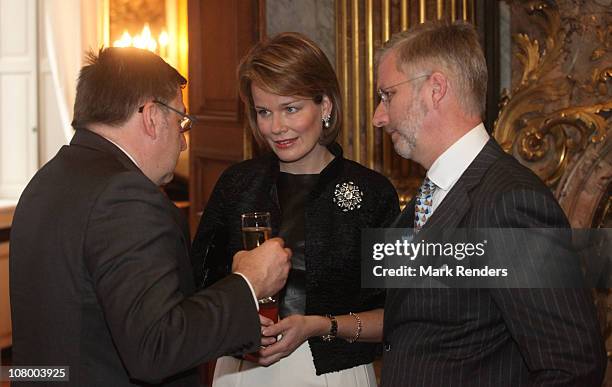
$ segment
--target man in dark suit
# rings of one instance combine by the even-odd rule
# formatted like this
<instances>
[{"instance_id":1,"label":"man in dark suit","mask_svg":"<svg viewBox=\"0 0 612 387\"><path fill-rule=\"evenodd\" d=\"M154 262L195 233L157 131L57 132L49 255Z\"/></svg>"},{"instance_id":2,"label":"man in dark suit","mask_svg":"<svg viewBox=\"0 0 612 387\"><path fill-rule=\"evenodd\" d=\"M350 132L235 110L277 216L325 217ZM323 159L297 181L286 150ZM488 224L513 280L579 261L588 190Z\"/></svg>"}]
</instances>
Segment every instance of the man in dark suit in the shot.
<instances>
[{"instance_id":1,"label":"man in dark suit","mask_svg":"<svg viewBox=\"0 0 612 387\"><path fill-rule=\"evenodd\" d=\"M569 227L567 220L548 188L530 171L504 152L488 134L480 120L484 111L487 80L486 64L475 29L468 24L425 23L393 37L378 56L377 79L381 101L376 110L373 123L390 134L397 154L421 164L427 171L427 176L419 192L396 221L395 227L413 227L418 232L428 234L426 229L525 228ZM388 289L385 310L382 386L515 386L538 385L597 386L602 382L606 359L593 304L588 288L520 289L505 288L421 289ZM538 260L537 251L531 251L529 259Z\"/></svg>"},{"instance_id":2,"label":"man in dark suit","mask_svg":"<svg viewBox=\"0 0 612 387\"><path fill-rule=\"evenodd\" d=\"M148 51L132 48L107 48L90 55L88 64L82 68L77 87L73 125L76 131L70 145L62 147L58 154L36 174L21 196L14 218L10 244L10 285L13 333L13 365L69 366L69 386L126 386L147 383L188 386L199 386L194 366L224 354L240 354L258 350L261 344L260 327L256 300L274 294L284 285L289 268L290 253L279 239L270 240L257 249L236 254L232 274L204 291L196 291L188 252L190 241L185 220L158 187L171 179L180 152L186 149L185 131L191 128L192 117L186 114L181 92L186 80L162 59Z\"/></svg>"}]
</instances>

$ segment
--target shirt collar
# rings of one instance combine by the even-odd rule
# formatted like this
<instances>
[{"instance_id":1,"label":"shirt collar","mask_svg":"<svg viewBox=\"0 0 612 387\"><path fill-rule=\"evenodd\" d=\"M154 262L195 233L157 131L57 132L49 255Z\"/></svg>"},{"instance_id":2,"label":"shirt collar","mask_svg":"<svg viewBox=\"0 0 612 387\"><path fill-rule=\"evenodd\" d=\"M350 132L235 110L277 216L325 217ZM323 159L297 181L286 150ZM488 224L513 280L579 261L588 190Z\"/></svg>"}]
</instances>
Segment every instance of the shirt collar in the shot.
<instances>
[{"instance_id":1,"label":"shirt collar","mask_svg":"<svg viewBox=\"0 0 612 387\"><path fill-rule=\"evenodd\" d=\"M101 137L103 137L108 141L110 142L122 151L140 170L140 166L139 165L133 157L123 148L118 144L110 139L104 136Z\"/></svg>"},{"instance_id":2,"label":"shirt collar","mask_svg":"<svg viewBox=\"0 0 612 387\"><path fill-rule=\"evenodd\" d=\"M438 157L427 172L427 177L438 187L444 190L449 190L461 176L468 167L480 152L490 138L482 122L473 128L457 141Z\"/></svg>"}]
</instances>

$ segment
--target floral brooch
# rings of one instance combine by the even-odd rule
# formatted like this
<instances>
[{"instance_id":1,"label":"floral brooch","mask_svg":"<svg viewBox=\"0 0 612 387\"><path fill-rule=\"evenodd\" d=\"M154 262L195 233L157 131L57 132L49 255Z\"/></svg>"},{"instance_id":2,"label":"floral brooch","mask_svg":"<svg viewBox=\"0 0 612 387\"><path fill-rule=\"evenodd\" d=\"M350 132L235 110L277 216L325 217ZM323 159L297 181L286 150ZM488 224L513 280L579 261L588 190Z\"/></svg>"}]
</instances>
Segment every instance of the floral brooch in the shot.
<instances>
[{"instance_id":1,"label":"floral brooch","mask_svg":"<svg viewBox=\"0 0 612 387\"><path fill-rule=\"evenodd\" d=\"M363 193L357 185L351 181L347 182L341 183L336 184L335 189L333 201L341 208L343 212L351 211L360 208L363 196Z\"/></svg>"}]
</instances>

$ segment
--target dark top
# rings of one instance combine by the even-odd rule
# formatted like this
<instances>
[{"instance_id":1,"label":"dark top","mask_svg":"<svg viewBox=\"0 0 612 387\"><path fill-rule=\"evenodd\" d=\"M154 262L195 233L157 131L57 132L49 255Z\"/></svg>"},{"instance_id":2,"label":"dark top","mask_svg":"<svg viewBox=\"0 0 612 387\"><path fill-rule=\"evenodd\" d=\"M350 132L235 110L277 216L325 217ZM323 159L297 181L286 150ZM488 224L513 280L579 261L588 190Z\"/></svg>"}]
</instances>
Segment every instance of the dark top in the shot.
<instances>
[{"instance_id":1,"label":"dark top","mask_svg":"<svg viewBox=\"0 0 612 387\"><path fill-rule=\"evenodd\" d=\"M304 248L306 300L305 315L340 315L383 307L385 292L380 289L361 288L361 229L383 227L399 213L398 197L392 185L385 177L350 160L344 159L339 145L334 144L328 148L336 156L319 175L315 186L307 196L304 206L304 226L305 244ZM273 154L267 154L255 159L245 161L228 168L219 179L208 202L194 240L192 251L192 262L195 266L196 282L201 286L214 281L230 271L233 254L242 249L240 226L240 215L245 212L266 211L271 212L273 235L278 235L282 218L277 184L280 172L278 158ZM317 374L340 370L371 362L379 345L361 342L350 344L340 338L328 343L317 337L308 339L310 345ZM342 185L353 189L362 202L340 200L338 192ZM354 204L351 210L345 205Z\"/></svg>"},{"instance_id":2,"label":"dark top","mask_svg":"<svg viewBox=\"0 0 612 387\"><path fill-rule=\"evenodd\" d=\"M257 311L247 284L239 275L232 275L203 291L196 291L189 259L189 236L185 219L177 209L119 148L100 136L85 129L77 129L69 146L63 146L55 157L37 172L24 191L15 212L10 244L10 284L13 349L12 365L70 366L69 380L61 386L128 386L162 382L174 386L199 386L196 365L227 353L241 353L256 350L260 343ZM23 382L20 386L41 386L35 382Z\"/></svg>"},{"instance_id":3,"label":"dark top","mask_svg":"<svg viewBox=\"0 0 612 387\"><path fill-rule=\"evenodd\" d=\"M285 287L281 293L279 304L279 314L281 318L294 314L304 314L306 298L305 255L305 239L304 228L305 218L304 214L307 196L315 186L319 178L319 174L303 174L299 175L281 172L277 182L277 186L281 215L281 223L279 236L283 238L287 247L291 248L293 254L291 260L292 266Z\"/></svg>"}]
</instances>

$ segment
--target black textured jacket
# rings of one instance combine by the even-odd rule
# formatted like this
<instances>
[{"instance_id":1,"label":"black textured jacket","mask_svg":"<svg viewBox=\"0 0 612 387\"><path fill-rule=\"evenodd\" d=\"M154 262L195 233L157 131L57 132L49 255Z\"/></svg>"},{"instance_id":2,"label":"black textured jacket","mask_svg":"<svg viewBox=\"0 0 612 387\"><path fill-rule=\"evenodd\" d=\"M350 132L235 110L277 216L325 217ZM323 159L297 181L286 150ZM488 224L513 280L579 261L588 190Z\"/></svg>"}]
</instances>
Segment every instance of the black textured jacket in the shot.
<instances>
[{"instance_id":1,"label":"black textured jacket","mask_svg":"<svg viewBox=\"0 0 612 387\"><path fill-rule=\"evenodd\" d=\"M383 227L394 219L399 212L398 198L393 186L385 177L350 160L344 159L339 145L333 144L328 148L336 157L321 173L318 183L307 199L305 219L306 311L306 315L340 315L384 307L384 291L379 289L361 289L360 233L362 228ZM219 179L203 214L194 242L192 258L199 286L207 286L230 272L233 254L242 249L241 228L241 214L246 212L265 211L271 212L273 235L277 235L280 227L281 212L277 195L276 181L279 173L279 161L273 153L242 162L227 169ZM376 352L377 344L365 343L349 343L341 339L326 343L317 337L309 339L317 375L340 370L371 362ZM362 200L360 208L345 211L334 201L336 190L344 183L350 182L360 190Z\"/></svg>"}]
</instances>

